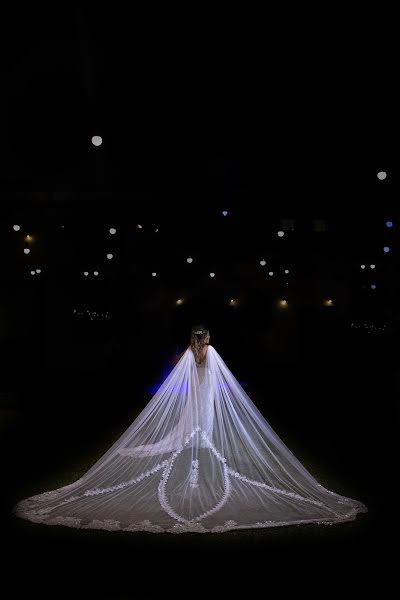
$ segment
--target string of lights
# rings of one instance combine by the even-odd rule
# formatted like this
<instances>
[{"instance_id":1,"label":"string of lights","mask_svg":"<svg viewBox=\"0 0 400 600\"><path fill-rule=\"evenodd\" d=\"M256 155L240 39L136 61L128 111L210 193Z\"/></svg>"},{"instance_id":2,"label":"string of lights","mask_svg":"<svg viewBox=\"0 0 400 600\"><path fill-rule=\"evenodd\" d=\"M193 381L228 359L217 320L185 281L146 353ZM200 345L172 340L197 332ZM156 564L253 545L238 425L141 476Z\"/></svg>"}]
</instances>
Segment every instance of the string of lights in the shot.
<instances>
[{"instance_id":1,"label":"string of lights","mask_svg":"<svg viewBox=\"0 0 400 600\"><path fill-rule=\"evenodd\" d=\"M352 328L355 330L360 330L364 332L371 333L376 333L381 332L386 333L390 331L392 329L386 324L384 324L378 325L366 322L367 323L360 323L352 322L350 326Z\"/></svg>"},{"instance_id":2,"label":"string of lights","mask_svg":"<svg viewBox=\"0 0 400 600\"><path fill-rule=\"evenodd\" d=\"M100 311L90 310L88 309L84 310L74 309L73 312L75 316L75 317L79 317L88 318L91 320L106 320L111 319L111 314L107 311Z\"/></svg>"},{"instance_id":3,"label":"string of lights","mask_svg":"<svg viewBox=\"0 0 400 600\"><path fill-rule=\"evenodd\" d=\"M23 252L30 264L28 271L31 277L38 277L42 272L42 268L36 268L35 263L37 243L40 238L40 232L36 231L34 233L23 231L24 227L21 223L15 223L12 227L13 231L18 234L23 245ZM264 268L267 277L276 280L278 285L287 276L296 277L296 268L276 264L274 260L262 257L258 259L259 265ZM281 228L277 226L270 228L270 233L276 235L279 240L284 240L296 230L294 219L281 219ZM96 261L95 268L80 270L81 275L86 279L100 278L112 272L105 267L106 262ZM386 238L384 244L381 248L384 255L391 255L393 249L389 242L388 236L396 227L393 219L387 219L384 223ZM366 261L359 265L362 271L367 275L372 272L377 274L381 273L383 264L377 255L378 261ZM187 264L197 269L196 276L202 276L198 269L205 262L201 256L186 255L185 260ZM361 282L363 289L377 290L381 282L378 276L372 280ZM122 250L112 246L114 251L104 251L105 260L113 263L118 262L114 260ZM150 277L155 278L165 275L166 271L165 266L157 265L157 269L151 270L151 264L148 273ZM222 279L224 275L219 264L216 269L208 271L208 275L211 280ZM326 221L319 219L314 219L314 231L326 231ZM108 227L108 234L113 238L122 232L121 228L114 225ZM151 227L142 221L135 226L139 236ZM99 148L103 143L102 136L92 136L92 145ZM233 212L224 209L219 212L228 223ZM320 301L323 306L332 307L337 303L330 299L325 299ZM382 182L387 179L387 173L380 170L377 174L378 181ZM289 308L289 303L285 300L277 300L280 307ZM230 299L228 303L231 306L239 306L238 300ZM160 231L158 226L155 230L152 224L151 229L154 233ZM176 305L185 304L184 300L177 300ZM125 235L127 229L125 224L122 231ZM289 281L284 281L285 285L289 285ZM277 244L287 243L283 241ZM60 227L64 228L64 224Z\"/></svg>"}]
</instances>

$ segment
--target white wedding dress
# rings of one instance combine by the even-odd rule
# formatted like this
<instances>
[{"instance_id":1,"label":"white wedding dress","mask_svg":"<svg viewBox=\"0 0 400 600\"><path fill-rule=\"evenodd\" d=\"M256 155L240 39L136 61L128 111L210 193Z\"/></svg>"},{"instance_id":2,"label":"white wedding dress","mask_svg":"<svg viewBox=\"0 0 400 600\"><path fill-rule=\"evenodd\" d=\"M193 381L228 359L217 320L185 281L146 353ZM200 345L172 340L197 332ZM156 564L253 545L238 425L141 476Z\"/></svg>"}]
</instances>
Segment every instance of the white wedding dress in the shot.
<instances>
[{"instance_id":1,"label":"white wedding dress","mask_svg":"<svg viewBox=\"0 0 400 600\"><path fill-rule=\"evenodd\" d=\"M335 524L353 520L359 512L368 512L363 503L337 494L324 488L300 463L274 432L235 378L213 346L209 345L204 364L198 365L189 347L145 408L127 430L87 473L70 485L29 498L18 503L14 509L16 515L36 523L113 531L137 531L181 533L187 532L214 533L240 529L272 527L308 523Z\"/></svg>"}]
</instances>

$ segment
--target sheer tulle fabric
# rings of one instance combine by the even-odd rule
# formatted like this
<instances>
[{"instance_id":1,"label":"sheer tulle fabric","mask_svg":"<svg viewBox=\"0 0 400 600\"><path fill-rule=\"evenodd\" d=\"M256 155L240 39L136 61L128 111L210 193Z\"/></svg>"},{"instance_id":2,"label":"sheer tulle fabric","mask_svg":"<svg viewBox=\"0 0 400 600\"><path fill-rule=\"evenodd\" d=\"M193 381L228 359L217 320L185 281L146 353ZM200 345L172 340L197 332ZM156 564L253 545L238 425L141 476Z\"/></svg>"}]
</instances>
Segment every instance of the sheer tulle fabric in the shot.
<instances>
[{"instance_id":1,"label":"sheer tulle fabric","mask_svg":"<svg viewBox=\"0 0 400 600\"><path fill-rule=\"evenodd\" d=\"M335 524L353 520L359 512L368 511L363 503L334 493L324 488L300 463L274 432L230 371L216 350L210 344L204 365L197 365L190 347L185 353L148 404L128 429L86 474L73 484L20 501L14 509L15 515L37 523L93 529L182 533L187 532L220 532L237 529L262 528L305 523Z\"/></svg>"}]
</instances>

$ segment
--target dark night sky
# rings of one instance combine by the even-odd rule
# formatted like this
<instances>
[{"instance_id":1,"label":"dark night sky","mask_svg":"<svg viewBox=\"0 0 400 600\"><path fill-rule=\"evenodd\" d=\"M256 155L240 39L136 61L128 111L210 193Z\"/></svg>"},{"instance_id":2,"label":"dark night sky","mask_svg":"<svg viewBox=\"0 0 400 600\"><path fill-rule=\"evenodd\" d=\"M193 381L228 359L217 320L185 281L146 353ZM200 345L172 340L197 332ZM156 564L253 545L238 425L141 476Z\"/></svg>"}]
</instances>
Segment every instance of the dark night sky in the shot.
<instances>
[{"instance_id":1,"label":"dark night sky","mask_svg":"<svg viewBox=\"0 0 400 600\"><path fill-rule=\"evenodd\" d=\"M390 243L396 245L395 231L385 231L384 222L398 217L397 130L395 83L391 69L392 41L389 15L374 15L374 31L360 25L367 13L358 19L356 37L349 14L343 23L337 13L316 27L299 28L293 14L290 22L272 17L235 23L234 11L224 17L223 28L216 15L198 14L195 22L169 12L168 27L161 11L156 17L126 10L74 8L65 11L29 8L22 21L16 9L3 13L8 35L3 36L1 56L3 120L2 153L0 181L3 262L2 278L19 280L25 269L10 230L13 219L41 233L41 246L35 250L56 279L62 276L73 283L78 269L92 268L109 245L102 232L111 220L117 222L121 233L114 245L119 260L117 273L122 277L131 269L156 267L178 282L188 269L175 267L182 256L190 254L196 258L193 271L202 263L207 269L223 267L227 279L216 285L237 280L242 260L244 276L249 264L265 256L282 269L287 260L295 267L300 289L312 280L323 294L344 281L354 290L363 281L357 265L363 261L380 262L380 283L391 281L397 267L396 254L383 260L381 248L391 234ZM284 219L295 219L296 231L279 244L273 234ZM319 235L312 232L312 221L317 218L329 220L328 233ZM103 136L103 145L97 149L89 142L94 134ZM397 285L387 285L389 302L393 306ZM142 220L145 226L140 239L132 227ZM380 183L375 174L384 169L390 175ZM158 242L149 230L160 225ZM66 230L58 233L61 221L66 221ZM220 211L230 210L224 222Z\"/></svg>"},{"instance_id":2,"label":"dark night sky","mask_svg":"<svg viewBox=\"0 0 400 600\"><path fill-rule=\"evenodd\" d=\"M389 63L391 38L388 34L385 44L364 44L344 26L340 37L322 28L311 35L287 26L276 37L271 35L272 22L264 30L242 24L243 29L225 27L222 33L213 19L201 36L193 26L168 28L143 15L74 8L63 14L34 9L21 24L16 14L4 18L10 35L3 38L2 71L5 135L3 139L3 190L70 189L155 192L154 203L209 203L214 194L230 196L236 191L248 193L245 202L267 202L269 211L288 206L298 210L366 209L366 190L371 190L371 173L394 166L397 157L393 152L396 131L394 83ZM100 149L94 149L89 140L93 134L101 134L105 142Z\"/></svg>"},{"instance_id":3,"label":"dark night sky","mask_svg":"<svg viewBox=\"0 0 400 600\"><path fill-rule=\"evenodd\" d=\"M280 591L307 578L315 590L318 567L325 587L345 586L340 576L348 566L360 586L367 587L392 539L392 515L387 519L393 476L397 428L393 401L400 389L397 354L399 327L399 158L397 32L391 32L397 22L385 7L364 6L354 15L330 4L326 11L283 5L283 15L263 4L260 13L245 14L244 5L230 6L223 14L199 4L189 8L149 5L148 15L131 4L89 7L3 7L0 43L0 396L3 408L25 416L25 430L14 424L2 442L3 480L9 483L2 502L11 503L19 486L36 485L53 466L78 464L82 453L129 422L132 411L143 406L168 369L174 352L187 348L189 326L204 320L211 327L212 342L272 425L331 467L345 486L359 488L371 509L367 525L333 543L329 530L323 548L315 537L305 549L294 534L280 556L278 537L248 553L249 560L262 560L261 580L271 586L274 578ZM73 538L42 538L44 553L38 550L34 529L6 543L15 571L12 586L24 578L31 594L33 581L39 581L43 596L53 561L63 569L56 590L75 580L81 572L89 573L90 587L99 573L112 575L112 598L121 572L135 574L126 579L130 592L141 573L140 556L147 556L144 542L134 549L118 542L105 553L101 538L74 551ZM161 566L169 553L181 578L175 547L150 556ZM91 321L73 311L108 311L111 318ZM296 567L305 560L301 576L288 577L288 546ZM198 563L210 567L209 555L190 563L191 590ZM247 550L234 545L240 578ZM294 220L295 230L276 237L286 218ZM26 233L36 236L29 257L23 254ZM280 578L269 565L274 554L285 577ZM276 308L279 297L290 301L286 313ZM20 578L21 570L30 562L33 575ZM335 299L333 308L320 307L322 298ZM91 136L102 135L103 145L95 149ZM226 306L231 296L239 299L238 310ZM316 219L326 223L326 231L315 231ZM387 328L368 333L363 324ZM232 563L222 581L232 581ZM387 179L378 181L377 172L387 171ZM29 270L41 267L43 272L32 277ZM219 546L218 567L225 554ZM385 571L378 585L389 581ZM117 236L107 233L115 225ZM183 307L174 303L184 296Z\"/></svg>"},{"instance_id":4,"label":"dark night sky","mask_svg":"<svg viewBox=\"0 0 400 600\"><path fill-rule=\"evenodd\" d=\"M227 296L243 294L243 307L270 305L285 292L284 268L290 268L290 298L304 306L317 305L322 297L333 295L349 319L357 306L371 316L396 318L398 301L397 268L397 233L399 225L395 102L393 74L390 67L391 35L381 44L361 28L355 39L349 23L340 28L340 36L323 26L309 33L281 21L228 27L228 18L222 33L214 19L199 35L192 25L169 27L138 14L73 8L64 14L34 8L21 21L16 13L3 17L10 34L2 39L3 127L1 173L1 278L8 290L27 289L40 295L46 288L68 289L63 297L66 311L77 303L114 302L123 289L130 301L149 295L192 293L197 302L214 297L217 303ZM21 233L36 233L39 240L29 258L22 254L23 244L11 229L14 222L21 222ZM378 284L375 297L367 293L373 273L359 270L362 262L378 264L373 280ZM284 219L295 219L295 230L279 241L275 235ZM280 275L269 281L257 262L263 257ZM82 270L101 268L99 282L82 280ZM44 268L40 281L30 281L29 269L39 261ZM313 232L314 219L328 220L327 232ZM96 149L90 141L93 134L102 135L103 145ZM110 241L107 231L112 224L118 226L118 236ZM112 264L103 258L110 249L116 254ZM380 169L389 172L386 181L376 179ZM390 218L396 225L390 232L383 224ZM391 244L391 256L383 256L382 247ZM155 282L148 277L154 269L160 274ZM219 274L212 283L208 274L213 269ZM195 258L189 269L185 259L189 254ZM135 226L142 221L144 228L140 233Z\"/></svg>"},{"instance_id":5,"label":"dark night sky","mask_svg":"<svg viewBox=\"0 0 400 600\"><path fill-rule=\"evenodd\" d=\"M31 371L41 364L70 365L74 341L107 339L117 362L125 354L128 362L135 336L152 351L157 333L162 330L167 348L185 345L188 326L204 317L217 326L214 339L229 348L235 328L243 341L257 339L263 348L272 339L270 360L283 360L284 336L292 330L292 359L300 358L299 342L309 326L317 337L336 330L339 348L342 329L354 319L367 319L397 327L399 298L398 271L398 127L390 15L374 15L373 29L362 26L363 18L341 20L338 14L304 29L295 19L276 19L271 15L234 23L233 8L222 22L204 12L194 20L185 15L146 15L120 10L69 7L66 12L33 7L21 17L16 9L2 16L8 34L1 38L2 126L0 174L0 229L3 355L9 366L18 356ZM111 310L114 324L83 332L71 313L76 308ZM19 347L33 337L42 341L41 351L21 358ZM293 308L286 323L276 314L276 301L286 296ZM320 316L321 299L332 297L338 302L332 317ZM295 230L279 240L276 234L284 219L294 219ZM23 233L37 236L30 256L23 255ZM229 313L225 302L232 296L240 299L240 309ZM94 134L103 136L103 145L95 149L90 140ZM327 222L327 232L314 231L317 219ZM176 297L187 297L188 303L176 310ZM377 265L375 272L359 268L363 262ZM29 270L42 267L40 277L31 277ZM115 225L119 232L112 240L107 231ZM378 181L377 172L388 171L387 180ZM105 354L98 362L100 370L110 356ZM21 223L21 233L13 232L12 224ZM392 248L388 257L381 251L386 244ZM110 250L116 257L110 262L104 256ZM263 257L268 261L264 271L258 263ZM388 218L395 224L391 230L384 227ZM189 254L195 259L191 266L185 262ZM91 275L94 269L101 271L97 280ZM154 366L160 358L153 352ZM265 273L272 267L274 278Z\"/></svg>"}]
</instances>

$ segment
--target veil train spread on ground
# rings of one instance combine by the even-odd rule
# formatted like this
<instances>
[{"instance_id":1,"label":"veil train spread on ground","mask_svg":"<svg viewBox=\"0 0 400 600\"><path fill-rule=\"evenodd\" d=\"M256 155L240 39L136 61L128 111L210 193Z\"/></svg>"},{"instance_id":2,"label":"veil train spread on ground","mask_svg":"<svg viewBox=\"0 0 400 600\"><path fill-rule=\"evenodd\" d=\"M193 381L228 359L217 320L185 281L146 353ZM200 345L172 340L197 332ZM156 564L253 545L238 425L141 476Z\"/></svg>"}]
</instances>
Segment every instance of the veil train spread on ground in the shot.
<instances>
[{"instance_id":1,"label":"veil train spread on ground","mask_svg":"<svg viewBox=\"0 0 400 600\"><path fill-rule=\"evenodd\" d=\"M209 344L204 364L198 366L191 348L187 350L145 408L121 437L80 479L70 485L23 500L14 507L15 515L36 523L113 531L137 531L182 533L187 532L207 533L241 529L270 527L309 523L333 524L354 520L358 512L368 512L364 503L328 491L306 470L274 432L230 371L216 350Z\"/></svg>"}]
</instances>

